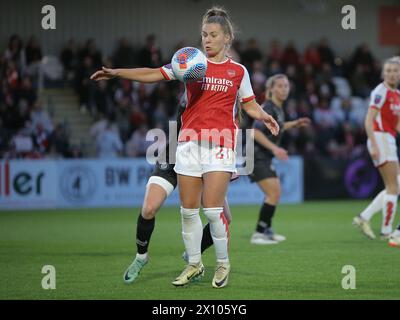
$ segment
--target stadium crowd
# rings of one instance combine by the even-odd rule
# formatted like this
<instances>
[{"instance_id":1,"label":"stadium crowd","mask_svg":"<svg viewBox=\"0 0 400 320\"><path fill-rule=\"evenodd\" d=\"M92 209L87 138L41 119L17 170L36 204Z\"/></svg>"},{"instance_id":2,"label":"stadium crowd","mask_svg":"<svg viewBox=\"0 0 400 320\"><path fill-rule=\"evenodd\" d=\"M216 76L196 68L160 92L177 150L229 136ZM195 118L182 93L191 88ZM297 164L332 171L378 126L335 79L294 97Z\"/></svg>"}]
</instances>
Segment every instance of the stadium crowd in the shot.
<instances>
[{"instance_id":1,"label":"stadium crowd","mask_svg":"<svg viewBox=\"0 0 400 320\"><path fill-rule=\"evenodd\" d=\"M313 125L308 128L293 130L284 134L283 144L291 154L328 156L333 159L347 159L365 151L366 134L363 125L371 90L380 82L381 62L376 59L366 43L358 46L349 57L339 57L325 38L308 45L304 52L300 52L292 41L285 45L276 39L265 48L261 48L256 39L250 39L245 42L236 41L230 50L231 58L247 66L258 102L263 103L266 78L278 73L285 73L291 82L291 94L285 108L287 120L303 117L311 117ZM143 157L149 144L145 139L147 131L152 128L160 128L168 132L168 120L175 120L179 98L184 88L180 82L165 82L158 84L141 84L120 80L93 82L88 77L103 65L110 68L157 67L167 63L173 53L163 56L154 36L149 34L143 47L135 47L125 38L119 40L112 56L105 56L97 47L94 39L89 39L82 45L73 39L69 40L61 51L58 60L63 69L62 86L74 88L79 98L81 112L89 114L93 119L93 126L90 133L96 142L99 157L114 157L118 156ZM44 55L37 39L33 35L24 46L19 35L13 35L0 55L0 158L82 157L86 151L70 145L67 127L61 123L54 123L43 102L38 97L38 91L41 85L40 68ZM178 42L175 49L186 45ZM245 121L241 127L247 127Z\"/></svg>"}]
</instances>

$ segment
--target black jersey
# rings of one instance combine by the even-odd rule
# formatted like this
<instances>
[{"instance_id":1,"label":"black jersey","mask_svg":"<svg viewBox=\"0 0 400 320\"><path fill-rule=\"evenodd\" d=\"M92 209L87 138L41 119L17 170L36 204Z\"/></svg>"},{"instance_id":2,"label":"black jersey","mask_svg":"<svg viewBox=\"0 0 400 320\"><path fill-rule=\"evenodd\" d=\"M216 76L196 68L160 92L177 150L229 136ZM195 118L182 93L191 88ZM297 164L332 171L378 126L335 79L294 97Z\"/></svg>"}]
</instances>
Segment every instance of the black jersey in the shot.
<instances>
[{"instance_id":1,"label":"black jersey","mask_svg":"<svg viewBox=\"0 0 400 320\"><path fill-rule=\"evenodd\" d=\"M157 161L151 176L157 176L161 177L171 183L174 188L177 186L177 175L174 170L175 164L170 162L170 152L169 143L167 143L164 150L159 158L167 162L163 162ZM177 120L177 133L179 133L181 126L181 116L185 109L181 104L178 109ZM172 152L175 153L176 149L172 150Z\"/></svg>"},{"instance_id":2,"label":"black jersey","mask_svg":"<svg viewBox=\"0 0 400 320\"><path fill-rule=\"evenodd\" d=\"M283 108L276 105L270 100L269 100L263 104L261 108L275 119L279 126L279 132L277 136L274 136L270 131L265 125L264 122L257 120L254 121L253 127L260 130L266 135L269 140L275 144L279 145L281 140L285 118ZM256 141L255 142L254 149L255 159L259 159L272 158L274 154L268 149L263 146Z\"/></svg>"},{"instance_id":3,"label":"black jersey","mask_svg":"<svg viewBox=\"0 0 400 320\"><path fill-rule=\"evenodd\" d=\"M181 128L181 122L182 124L181 117L182 115L185 110L185 107L181 106L183 105L180 105L178 110L177 119L177 135L178 135ZM170 163L169 150L169 142L168 142L165 147L165 149L161 155L160 159L165 159L168 164ZM174 153L177 150L173 150ZM172 169L174 166L175 165L172 165Z\"/></svg>"}]
</instances>

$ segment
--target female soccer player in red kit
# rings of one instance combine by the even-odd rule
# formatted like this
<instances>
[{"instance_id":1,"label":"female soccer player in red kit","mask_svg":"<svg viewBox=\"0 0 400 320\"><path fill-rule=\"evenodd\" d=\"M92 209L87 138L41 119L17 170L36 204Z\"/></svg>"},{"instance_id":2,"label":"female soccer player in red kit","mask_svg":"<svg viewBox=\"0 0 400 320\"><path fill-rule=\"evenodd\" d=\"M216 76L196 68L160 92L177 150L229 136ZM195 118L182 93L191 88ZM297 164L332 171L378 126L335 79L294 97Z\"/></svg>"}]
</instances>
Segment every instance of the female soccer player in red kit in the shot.
<instances>
[{"instance_id":1,"label":"female soccer player in red kit","mask_svg":"<svg viewBox=\"0 0 400 320\"><path fill-rule=\"evenodd\" d=\"M255 100L248 73L245 67L229 59L226 54L234 38L233 28L228 14L221 8L212 8L204 15L202 25L202 43L208 58L207 74L203 79L185 84L186 90L186 109L182 116L182 126L178 136L179 143L177 148L175 170L178 175L178 182L181 204L182 234L189 263L183 271L172 283L176 286L182 286L188 284L192 278L196 277L204 272L204 267L201 261L201 248L202 224L199 214L201 202L205 214L210 224L210 229L216 251L217 265L212 284L216 289L227 286L230 269L228 253L228 243L229 233L228 224L222 212L227 189L231 176L235 171L235 149L237 126L235 119L235 107L237 99L241 104L243 109L251 118L263 121L275 136L279 131L279 127L275 120L263 110ZM163 80L175 80L170 64L158 69L147 68L114 70L104 69L92 76L97 79L102 77L119 76L140 82L155 82Z\"/></svg>"},{"instance_id":2,"label":"female soccer player in red kit","mask_svg":"<svg viewBox=\"0 0 400 320\"><path fill-rule=\"evenodd\" d=\"M383 215L381 231L381 239L388 239L392 232L392 226L397 208L397 201L399 190L400 171L399 168L396 143L396 136L399 129L400 103L400 93L397 88L400 83L400 58L394 57L386 61L383 68L383 82L374 89L371 94L370 106L365 121L365 126L368 137L368 149L375 166L377 167L385 185L385 190L378 194L369 206L359 215L354 218L353 223L360 228L363 233L370 238L374 239L375 235L370 226L369 221L375 212L382 210Z\"/></svg>"}]
</instances>

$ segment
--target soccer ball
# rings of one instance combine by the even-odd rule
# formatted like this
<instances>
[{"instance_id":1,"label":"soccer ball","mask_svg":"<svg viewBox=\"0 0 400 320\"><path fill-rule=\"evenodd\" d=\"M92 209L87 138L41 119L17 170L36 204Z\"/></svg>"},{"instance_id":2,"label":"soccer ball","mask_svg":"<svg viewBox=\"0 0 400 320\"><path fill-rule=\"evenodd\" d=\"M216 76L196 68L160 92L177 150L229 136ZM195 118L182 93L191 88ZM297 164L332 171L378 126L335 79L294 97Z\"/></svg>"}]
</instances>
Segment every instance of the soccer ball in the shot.
<instances>
[{"instance_id":1,"label":"soccer ball","mask_svg":"<svg viewBox=\"0 0 400 320\"><path fill-rule=\"evenodd\" d=\"M207 67L207 59L203 53L199 49L192 47L185 47L178 50L174 55L171 61L172 70L174 74L177 79L183 82L188 82L198 80L204 77L206 73Z\"/></svg>"}]
</instances>

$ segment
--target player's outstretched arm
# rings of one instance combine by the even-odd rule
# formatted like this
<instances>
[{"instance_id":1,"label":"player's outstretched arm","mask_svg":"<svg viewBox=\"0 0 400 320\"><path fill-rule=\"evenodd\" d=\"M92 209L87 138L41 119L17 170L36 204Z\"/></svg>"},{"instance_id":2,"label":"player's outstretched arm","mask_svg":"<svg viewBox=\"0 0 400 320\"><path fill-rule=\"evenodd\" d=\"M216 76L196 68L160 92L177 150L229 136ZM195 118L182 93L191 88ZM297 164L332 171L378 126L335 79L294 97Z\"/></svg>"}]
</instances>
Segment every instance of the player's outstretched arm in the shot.
<instances>
[{"instance_id":1,"label":"player's outstretched arm","mask_svg":"<svg viewBox=\"0 0 400 320\"><path fill-rule=\"evenodd\" d=\"M292 121L289 121L285 122L283 128L284 130L288 130L293 128L297 128L306 127L310 125L311 124L311 120L309 118L305 117Z\"/></svg>"},{"instance_id":2,"label":"player's outstretched arm","mask_svg":"<svg viewBox=\"0 0 400 320\"><path fill-rule=\"evenodd\" d=\"M97 71L92 75L90 79L96 81L104 80L108 80L116 77L129 80L145 83L150 83L159 82L165 79L159 68L144 68L122 69L111 69L103 67L102 66L102 70Z\"/></svg>"},{"instance_id":3,"label":"player's outstretched arm","mask_svg":"<svg viewBox=\"0 0 400 320\"><path fill-rule=\"evenodd\" d=\"M266 126L271 132L273 135L277 135L279 132L279 126L278 124L272 116L265 112L259 104L253 98L253 100L243 103L242 104L243 109L245 110L248 115L254 119L258 120L263 121Z\"/></svg>"}]
</instances>

